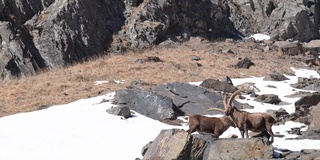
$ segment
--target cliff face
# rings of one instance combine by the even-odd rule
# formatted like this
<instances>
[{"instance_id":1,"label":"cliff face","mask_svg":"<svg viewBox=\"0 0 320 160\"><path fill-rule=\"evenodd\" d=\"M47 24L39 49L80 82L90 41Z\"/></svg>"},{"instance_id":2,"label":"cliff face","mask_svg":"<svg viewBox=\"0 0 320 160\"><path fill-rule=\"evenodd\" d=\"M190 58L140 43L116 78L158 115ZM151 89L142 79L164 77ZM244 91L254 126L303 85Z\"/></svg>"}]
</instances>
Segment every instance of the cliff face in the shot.
<instances>
[{"instance_id":1,"label":"cliff face","mask_svg":"<svg viewBox=\"0 0 320 160\"><path fill-rule=\"evenodd\" d=\"M319 38L319 18L320 2L316 1L302 0L289 0L285 1L279 0L233 0L233 3L229 3L230 8L232 13L230 19L235 25L242 33L247 34L261 32L265 32L270 34L274 40L283 40L290 39L297 40L303 42L308 41Z\"/></svg>"},{"instance_id":2,"label":"cliff face","mask_svg":"<svg viewBox=\"0 0 320 160\"><path fill-rule=\"evenodd\" d=\"M180 42L188 40L191 36L199 36L211 40L228 37L237 38L259 32L269 33L276 40L283 40L290 39L302 41L308 41L319 38L319 1L295 1L291 0L283 2L279 0L235 0L231 1L221 0L143 0L98 0L94 1L86 0L1 0L0 6L0 78L6 78L12 76L17 76L33 74L40 70L55 68L82 61L94 56L111 52L121 52L129 48L157 45L165 41Z\"/></svg>"},{"instance_id":3,"label":"cliff face","mask_svg":"<svg viewBox=\"0 0 320 160\"><path fill-rule=\"evenodd\" d=\"M29 2L28 0L9 0L3 2L1 8L1 18L0 29L1 43L0 70L2 78L12 75L16 76L20 75L24 75L35 72L40 69L49 69L59 67L76 62L80 62L88 58L104 52L110 45L112 41L112 36L120 30L125 20L123 13L125 9L123 1L111 0L103 1L79 0L69 1L69 0Z\"/></svg>"}]
</instances>

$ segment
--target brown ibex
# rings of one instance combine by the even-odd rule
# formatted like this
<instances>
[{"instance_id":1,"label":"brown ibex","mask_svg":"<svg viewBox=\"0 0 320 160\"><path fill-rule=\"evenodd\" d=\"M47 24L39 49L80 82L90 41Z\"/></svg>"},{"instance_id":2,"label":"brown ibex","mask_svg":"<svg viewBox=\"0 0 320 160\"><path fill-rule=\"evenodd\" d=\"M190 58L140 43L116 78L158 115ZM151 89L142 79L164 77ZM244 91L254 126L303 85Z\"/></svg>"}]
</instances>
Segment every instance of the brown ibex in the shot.
<instances>
[{"instance_id":1,"label":"brown ibex","mask_svg":"<svg viewBox=\"0 0 320 160\"><path fill-rule=\"evenodd\" d=\"M189 116L189 127L188 134L190 134L196 131L200 132L198 133L204 132L208 133L212 133L214 138L219 138L219 136L223 134L230 126L235 127L236 127L233 121L228 117L223 117L219 118L215 117L211 117L203 116L198 114L194 114Z\"/></svg>"},{"instance_id":2,"label":"brown ibex","mask_svg":"<svg viewBox=\"0 0 320 160\"><path fill-rule=\"evenodd\" d=\"M244 138L244 133L246 136L246 138L249 138L248 134L248 130L250 130L254 132L261 132L267 136L268 140L268 144L269 144L273 143L274 139L274 134L272 130L272 126L275 122L275 120L270 114L266 113L250 113L245 111L241 111L234 106L232 104L236 96L241 92L247 90L236 90L231 96L229 100L227 100L227 96L225 94L223 102L224 104L225 110L224 110L217 108L209 108L208 111L212 110L219 111L225 113L225 115L230 116L231 118L239 129L241 133L242 138ZM270 136L271 140L269 141Z\"/></svg>"}]
</instances>

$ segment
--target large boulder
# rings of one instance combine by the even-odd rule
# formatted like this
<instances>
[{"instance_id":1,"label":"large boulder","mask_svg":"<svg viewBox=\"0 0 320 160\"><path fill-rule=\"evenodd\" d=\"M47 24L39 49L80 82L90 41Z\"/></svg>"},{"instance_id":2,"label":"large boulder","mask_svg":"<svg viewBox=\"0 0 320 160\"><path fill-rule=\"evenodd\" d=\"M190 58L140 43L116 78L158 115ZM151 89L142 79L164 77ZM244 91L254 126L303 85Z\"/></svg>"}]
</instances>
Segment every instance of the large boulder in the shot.
<instances>
[{"instance_id":1,"label":"large boulder","mask_svg":"<svg viewBox=\"0 0 320 160\"><path fill-rule=\"evenodd\" d=\"M248 58L246 56L243 60L242 58L240 61L239 60L235 66L237 69L242 68L248 69L255 64Z\"/></svg>"},{"instance_id":2,"label":"large boulder","mask_svg":"<svg viewBox=\"0 0 320 160\"><path fill-rule=\"evenodd\" d=\"M178 107L183 113L187 115L196 114L215 114L222 113L213 111L211 112L207 112L207 108L208 109L212 107L217 107L223 109L224 109L224 107L222 103L216 103L223 100L222 96L214 92L210 92L210 91L202 87L185 83L173 82L174 83L169 83L161 85L155 86L152 90L158 94L172 98L173 100L174 105ZM243 109L239 102L235 102L235 104L239 109Z\"/></svg>"},{"instance_id":3,"label":"large boulder","mask_svg":"<svg viewBox=\"0 0 320 160\"><path fill-rule=\"evenodd\" d=\"M169 130L162 130L149 147L144 155L143 159L145 160L160 159L158 160L177 159L189 160L200 159L204 160L237 159L241 160L250 159L264 159L273 158L273 146L269 145L270 146L266 145L266 140L264 139L253 138L247 139L214 139L209 135L192 135L188 136L188 133L183 130L179 129L173 129Z\"/></svg>"},{"instance_id":4,"label":"large boulder","mask_svg":"<svg viewBox=\"0 0 320 160\"><path fill-rule=\"evenodd\" d=\"M217 111L213 111L207 112L207 109L214 107L224 109L223 103L220 103L223 99L221 95L217 94L199 86L189 84L185 83L174 82L155 86L150 90L139 88L133 86L129 88L122 90L116 91L114 103L120 106L126 106L133 110L137 111L139 113L154 119L162 121L165 120L174 120L178 116L182 116L196 114L202 114L200 115L209 114L213 115L216 114L223 114ZM235 106L240 109L244 108L240 103L235 101Z\"/></svg>"},{"instance_id":5,"label":"large boulder","mask_svg":"<svg viewBox=\"0 0 320 160\"><path fill-rule=\"evenodd\" d=\"M269 74L264 77L263 80L266 81L281 81L288 80L290 79L281 74L275 72L270 74Z\"/></svg>"},{"instance_id":6,"label":"large boulder","mask_svg":"<svg viewBox=\"0 0 320 160\"><path fill-rule=\"evenodd\" d=\"M156 159L160 160L177 159L187 159L189 155L186 151L187 147L189 149L191 148L187 145L190 140L190 136L183 130L174 129L172 130L162 130L159 134L151 144L144 155L143 159L146 160L151 160Z\"/></svg>"},{"instance_id":7,"label":"large boulder","mask_svg":"<svg viewBox=\"0 0 320 160\"><path fill-rule=\"evenodd\" d=\"M293 56L299 55L303 53L302 46L299 42L282 41L277 41L272 45L274 46L279 50L277 51L281 51L282 55Z\"/></svg>"},{"instance_id":8,"label":"large boulder","mask_svg":"<svg viewBox=\"0 0 320 160\"><path fill-rule=\"evenodd\" d=\"M311 122L308 128L308 129L303 137L310 139L320 139L320 103L318 103L318 104L312 107L311 114L310 122Z\"/></svg>"},{"instance_id":9,"label":"large boulder","mask_svg":"<svg viewBox=\"0 0 320 160\"><path fill-rule=\"evenodd\" d=\"M320 41L318 38L317 40L313 40L309 42L305 43L302 44L303 49L305 52L308 51L316 52L320 52Z\"/></svg>"},{"instance_id":10,"label":"large boulder","mask_svg":"<svg viewBox=\"0 0 320 160\"><path fill-rule=\"evenodd\" d=\"M163 96L151 91L146 90L137 88L132 88L134 89L128 89L116 91L114 99L114 103L121 106L125 106L141 114L156 120L175 119L176 119L177 115L175 107L173 104L172 99L169 97Z\"/></svg>"},{"instance_id":11,"label":"large boulder","mask_svg":"<svg viewBox=\"0 0 320 160\"><path fill-rule=\"evenodd\" d=\"M278 96L279 95L271 94L261 94L263 95L258 95L258 96L254 98L254 100L259 102L266 103L274 104L278 104L282 101L281 100Z\"/></svg>"},{"instance_id":12,"label":"large boulder","mask_svg":"<svg viewBox=\"0 0 320 160\"><path fill-rule=\"evenodd\" d=\"M286 120L287 122L290 117L289 113L285 110L286 109L281 108L278 110L267 110L267 113L270 113L276 120L275 126L276 125L285 124Z\"/></svg>"},{"instance_id":13,"label":"large boulder","mask_svg":"<svg viewBox=\"0 0 320 160\"><path fill-rule=\"evenodd\" d=\"M315 92L313 93L309 93L311 94L302 97L298 100L295 102L295 106L296 110L299 110L301 108L308 108L314 105L317 105L320 101L320 94L319 92Z\"/></svg>"},{"instance_id":14,"label":"large boulder","mask_svg":"<svg viewBox=\"0 0 320 160\"><path fill-rule=\"evenodd\" d=\"M302 97L298 100L296 101L294 105L295 105L295 112L293 113L292 114L290 119L293 120L303 123L308 124L308 126L311 122L310 115L310 111L312 110L313 106L317 105L320 101L320 94L319 92L315 92L313 93L309 93L309 94Z\"/></svg>"},{"instance_id":15,"label":"large boulder","mask_svg":"<svg viewBox=\"0 0 320 160\"><path fill-rule=\"evenodd\" d=\"M234 91L238 90L234 85L229 83L225 81L216 80L212 79L207 79L205 80L199 85L206 88L215 90L216 91L220 91L230 93L236 92Z\"/></svg>"},{"instance_id":16,"label":"large boulder","mask_svg":"<svg viewBox=\"0 0 320 160\"><path fill-rule=\"evenodd\" d=\"M266 145L266 141L265 139L255 138L252 138L248 139L232 139L214 140L209 142L204 153L204 160L217 160L226 159L224 160L231 159L245 160L250 159L268 159L273 158L273 146L271 145Z\"/></svg>"}]
</instances>

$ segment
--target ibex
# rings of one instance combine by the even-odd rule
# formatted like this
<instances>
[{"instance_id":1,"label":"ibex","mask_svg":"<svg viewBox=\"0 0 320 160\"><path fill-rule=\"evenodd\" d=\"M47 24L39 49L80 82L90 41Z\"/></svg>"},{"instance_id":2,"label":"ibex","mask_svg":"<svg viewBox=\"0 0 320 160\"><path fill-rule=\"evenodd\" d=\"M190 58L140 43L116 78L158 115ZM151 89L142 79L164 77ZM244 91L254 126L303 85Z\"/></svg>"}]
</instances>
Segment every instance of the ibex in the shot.
<instances>
[{"instance_id":1,"label":"ibex","mask_svg":"<svg viewBox=\"0 0 320 160\"><path fill-rule=\"evenodd\" d=\"M213 117L208 117L197 114L195 114L190 116L189 117L189 130L187 130L188 134L190 134L196 131L200 132L212 133L214 138L219 138L219 136L223 134L230 126L235 127L236 127L233 121L228 117L223 117L219 118Z\"/></svg>"},{"instance_id":2,"label":"ibex","mask_svg":"<svg viewBox=\"0 0 320 160\"><path fill-rule=\"evenodd\" d=\"M250 130L254 132L261 132L267 136L268 140L268 144L269 144L273 143L274 139L274 134L272 130L272 126L275 122L275 120L270 114L266 113L250 113L245 111L241 111L234 106L232 104L234 100L235 97L241 92L247 90L238 90L233 93L228 101L227 102L227 97L225 94L223 102L224 104L225 110L224 110L217 108L209 108L208 111L212 110L219 111L225 113L225 115L230 116L231 118L239 129L241 133L242 138L244 138L244 133L246 136L246 138L249 138L248 134L248 130ZM270 136L271 140L269 141Z\"/></svg>"}]
</instances>

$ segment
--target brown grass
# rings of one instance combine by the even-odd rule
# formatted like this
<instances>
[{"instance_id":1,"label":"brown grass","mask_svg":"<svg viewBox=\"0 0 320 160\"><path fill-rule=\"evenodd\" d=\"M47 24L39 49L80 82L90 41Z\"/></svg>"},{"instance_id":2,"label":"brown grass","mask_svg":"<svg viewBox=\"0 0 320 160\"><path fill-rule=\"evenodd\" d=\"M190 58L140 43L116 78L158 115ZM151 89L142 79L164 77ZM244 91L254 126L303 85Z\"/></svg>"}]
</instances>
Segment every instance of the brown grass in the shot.
<instances>
[{"instance_id":1,"label":"brown grass","mask_svg":"<svg viewBox=\"0 0 320 160\"><path fill-rule=\"evenodd\" d=\"M209 78L219 79L223 76L227 76L234 78L253 76L263 76L274 71L282 73L292 71L288 68L294 64L297 65L300 63L292 63L292 59L283 59L279 58L279 53L275 50L271 50L267 52L262 52L259 44L251 42L247 43L221 42L208 42L204 41L199 38L193 38L190 41L180 45L159 46L152 49L148 49L138 53L133 51L127 52L122 55L103 57L80 64L59 69L53 70L30 77L24 77L19 79L4 81L0 82L0 95L1 99L0 104L0 117L16 113L32 111L58 104L65 104L79 99L92 97L112 92L126 88L132 81L141 79L146 82L157 84L162 84L172 82L189 82L202 81ZM239 58L245 57L250 58L256 65L247 69L236 69L231 66L236 64ZM144 59L149 56L157 56L164 62L154 62L136 63L136 59ZM94 81L105 80L111 82L98 85L94 85ZM112 80L125 80L126 83L122 84L113 83ZM192 56L197 56L202 59L198 61L192 60ZM234 53L224 53L227 49L231 49ZM197 63L202 65L200 68Z\"/></svg>"}]
</instances>

